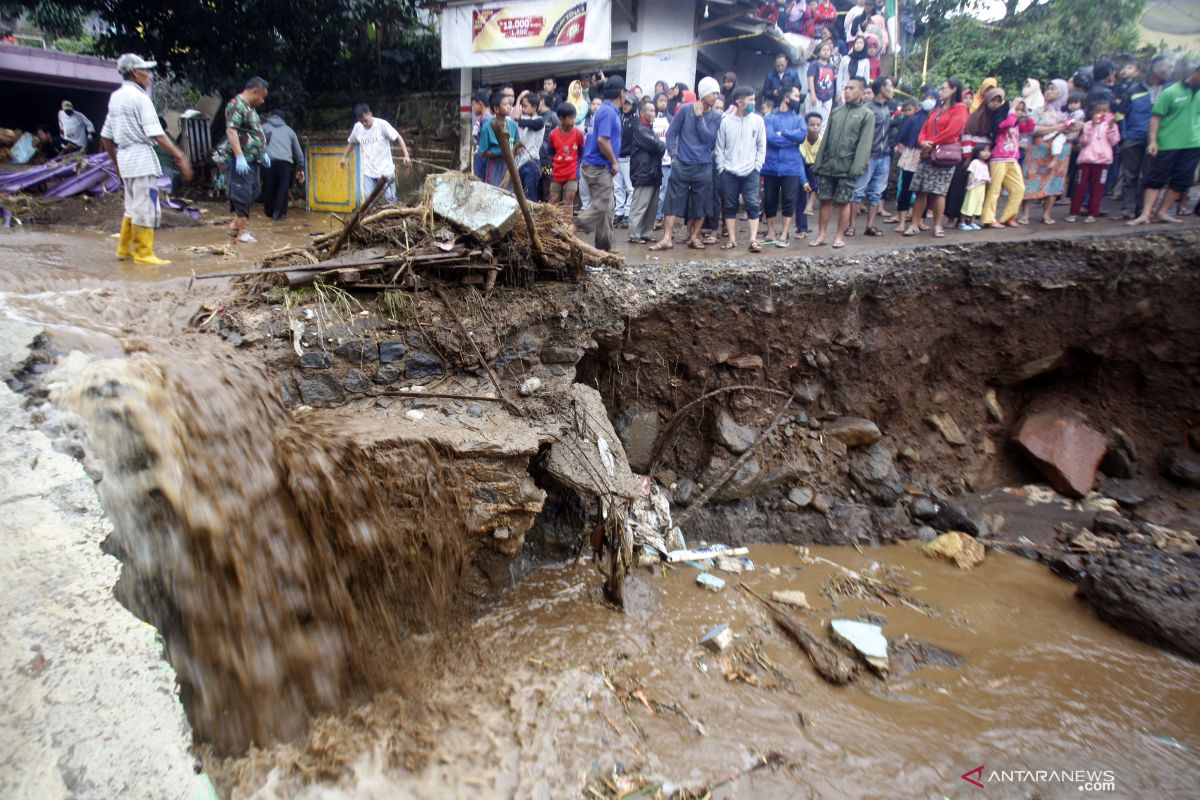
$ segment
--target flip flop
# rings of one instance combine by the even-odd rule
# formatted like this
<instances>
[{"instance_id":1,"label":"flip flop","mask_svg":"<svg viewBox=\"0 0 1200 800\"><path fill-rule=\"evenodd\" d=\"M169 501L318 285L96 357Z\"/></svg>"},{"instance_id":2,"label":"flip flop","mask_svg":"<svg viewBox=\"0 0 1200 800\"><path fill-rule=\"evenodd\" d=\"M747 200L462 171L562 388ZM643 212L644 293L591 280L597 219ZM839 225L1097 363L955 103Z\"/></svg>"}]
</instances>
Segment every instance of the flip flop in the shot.
<instances>
[{"instance_id":1,"label":"flip flop","mask_svg":"<svg viewBox=\"0 0 1200 800\"><path fill-rule=\"evenodd\" d=\"M903 234L904 237L914 237L919 235L918 229L909 227Z\"/></svg>"},{"instance_id":2,"label":"flip flop","mask_svg":"<svg viewBox=\"0 0 1200 800\"><path fill-rule=\"evenodd\" d=\"M762 245L757 241L751 241L748 246L750 252L758 253L762 253Z\"/></svg>"},{"instance_id":3,"label":"flip flop","mask_svg":"<svg viewBox=\"0 0 1200 800\"><path fill-rule=\"evenodd\" d=\"M832 243L832 248L837 249L845 247L846 245L845 241L836 241Z\"/></svg>"},{"instance_id":4,"label":"flip flop","mask_svg":"<svg viewBox=\"0 0 1200 800\"><path fill-rule=\"evenodd\" d=\"M811 247L818 247L826 245L826 242L819 240L814 240L807 243Z\"/></svg>"},{"instance_id":5,"label":"flip flop","mask_svg":"<svg viewBox=\"0 0 1200 800\"><path fill-rule=\"evenodd\" d=\"M934 238L944 238L946 235L945 231L940 227L935 227L933 234Z\"/></svg>"},{"instance_id":6,"label":"flip flop","mask_svg":"<svg viewBox=\"0 0 1200 800\"><path fill-rule=\"evenodd\" d=\"M651 245L648 249L651 251L660 251L669 250L674 248L674 242L666 243L661 241Z\"/></svg>"},{"instance_id":7,"label":"flip flop","mask_svg":"<svg viewBox=\"0 0 1200 800\"><path fill-rule=\"evenodd\" d=\"M732 241L727 241L721 245L721 249L726 250L730 250L736 248L736 242Z\"/></svg>"}]
</instances>

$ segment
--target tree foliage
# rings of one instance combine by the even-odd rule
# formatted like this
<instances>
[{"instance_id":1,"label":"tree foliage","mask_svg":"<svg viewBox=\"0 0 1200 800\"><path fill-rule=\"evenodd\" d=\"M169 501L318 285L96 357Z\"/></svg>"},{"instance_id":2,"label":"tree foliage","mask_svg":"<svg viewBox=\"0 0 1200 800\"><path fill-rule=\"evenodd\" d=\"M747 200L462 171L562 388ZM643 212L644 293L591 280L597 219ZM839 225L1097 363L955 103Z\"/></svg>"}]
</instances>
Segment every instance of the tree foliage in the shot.
<instances>
[{"instance_id":1,"label":"tree foliage","mask_svg":"<svg viewBox=\"0 0 1200 800\"><path fill-rule=\"evenodd\" d=\"M34 0L24 2L5 0L0 5L0 18L13 19L23 16L49 39L80 37L83 33L84 12L71 4L58 2L54 0Z\"/></svg>"},{"instance_id":2,"label":"tree foliage","mask_svg":"<svg viewBox=\"0 0 1200 800\"><path fill-rule=\"evenodd\" d=\"M271 83L272 103L299 104L311 95L377 89L429 89L440 77L436 30L424 21L416 0L127 0L60 0L56 5L84 12L97 11L108 28L95 43L99 51L110 55L133 51L157 61L165 72L185 80L200 91L230 95L240 90L246 79L259 74Z\"/></svg>"},{"instance_id":3,"label":"tree foliage","mask_svg":"<svg viewBox=\"0 0 1200 800\"><path fill-rule=\"evenodd\" d=\"M1077 69L1102 57L1133 53L1138 45L1137 22L1145 6L1144 0L1041 0L1023 11L1011 13L996 23L985 23L968 15L978 8L974 0L922 0L917 7L928 28L921 44L929 49L928 81L934 82L955 74L971 85L977 85L986 76L996 76L1009 90L1018 89L1029 76L1041 80L1072 75ZM923 48L909 59L902 74L920 76L924 57Z\"/></svg>"}]
</instances>

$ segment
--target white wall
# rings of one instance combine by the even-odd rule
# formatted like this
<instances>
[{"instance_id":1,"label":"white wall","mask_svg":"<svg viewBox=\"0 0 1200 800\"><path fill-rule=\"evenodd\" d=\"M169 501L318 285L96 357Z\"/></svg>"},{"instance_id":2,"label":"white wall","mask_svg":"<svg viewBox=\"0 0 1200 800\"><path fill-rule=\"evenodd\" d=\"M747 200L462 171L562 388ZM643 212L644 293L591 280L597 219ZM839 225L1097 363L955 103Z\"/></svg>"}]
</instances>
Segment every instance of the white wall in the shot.
<instances>
[{"instance_id":1,"label":"white wall","mask_svg":"<svg viewBox=\"0 0 1200 800\"><path fill-rule=\"evenodd\" d=\"M695 0L655 0L639 4L638 31L629 33L629 53L634 57L629 59L626 80L627 86L640 85L646 93L651 93L656 80L664 80L670 85L681 81L694 88L696 65L695 28ZM628 30L628 24L624 14L614 6L614 41L619 38L618 27L623 21L622 30ZM658 49L683 46L669 52L643 56L637 54Z\"/></svg>"}]
</instances>

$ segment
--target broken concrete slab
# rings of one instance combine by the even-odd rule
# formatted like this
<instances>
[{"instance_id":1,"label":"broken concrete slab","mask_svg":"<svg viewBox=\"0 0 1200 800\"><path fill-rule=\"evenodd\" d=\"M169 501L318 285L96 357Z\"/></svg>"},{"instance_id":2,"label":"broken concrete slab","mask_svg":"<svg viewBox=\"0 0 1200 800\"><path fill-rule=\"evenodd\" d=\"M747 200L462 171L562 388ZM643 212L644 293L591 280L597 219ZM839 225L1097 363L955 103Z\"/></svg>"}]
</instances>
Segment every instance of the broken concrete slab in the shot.
<instances>
[{"instance_id":1,"label":"broken concrete slab","mask_svg":"<svg viewBox=\"0 0 1200 800\"><path fill-rule=\"evenodd\" d=\"M1032 459L1053 487L1064 495L1080 498L1086 496L1092 489L1097 469L1106 452L1108 445L1106 437L1075 417L1055 412L1043 412L1026 418L1017 432L1016 441Z\"/></svg>"},{"instance_id":2,"label":"broken concrete slab","mask_svg":"<svg viewBox=\"0 0 1200 800\"><path fill-rule=\"evenodd\" d=\"M734 639L732 630L726 622L709 631L706 635L699 640L699 644L707 648L715 653L720 653L729 648L732 644Z\"/></svg>"},{"instance_id":3,"label":"broken concrete slab","mask_svg":"<svg viewBox=\"0 0 1200 800\"><path fill-rule=\"evenodd\" d=\"M496 187L463 174L451 173L433 177L430 198L431 207L435 215L473 235L483 243L494 241L508 234L518 222L519 206L515 196Z\"/></svg>"},{"instance_id":4,"label":"broken concrete slab","mask_svg":"<svg viewBox=\"0 0 1200 800\"><path fill-rule=\"evenodd\" d=\"M707 572L702 572L696 576L696 583L702 587L715 593L720 591L724 588L725 584L724 580Z\"/></svg>"},{"instance_id":5,"label":"broken concrete slab","mask_svg":"<svg viewBox=\"0 0 1200 800\"><path fill-rule=\"evenodd\" d=\"M550 447L543 461L543 466L547 473L563 484L597 496L613 494L631 499L638 495L637 482L620 441L610 422L599 393L591 387L577 383L571 385L574 427L564 432Z\"/></svg>"},{"instance_id":6,"label":"broken concrete slab","mask_svg":"<svg viewBox=\"0 0 1200 800\"><path fill-rule=\"evenodd\" d=\"M875 443L883 436L876 423L866 419L857 417L840 417L825 425L825 433L850 447L863 446Z\"/></svg>"}]
</instances>

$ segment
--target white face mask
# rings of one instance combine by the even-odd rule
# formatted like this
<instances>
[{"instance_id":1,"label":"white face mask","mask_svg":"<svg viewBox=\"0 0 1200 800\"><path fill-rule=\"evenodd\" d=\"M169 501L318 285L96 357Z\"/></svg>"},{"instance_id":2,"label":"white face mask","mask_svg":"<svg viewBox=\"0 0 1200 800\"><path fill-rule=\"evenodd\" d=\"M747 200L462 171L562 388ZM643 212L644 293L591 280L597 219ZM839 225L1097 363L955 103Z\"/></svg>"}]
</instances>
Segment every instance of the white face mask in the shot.
<instances>
[{"instance_id":1,"label":"white face mask","mask_svg":"<svg viewBox=\"0 0 1200 800\"><path fill-rule=\"evenodd\" d=\"M931 98L927 98L921 102L921 109L927 112L931 111L936 105L935 100Z\"/></svg>"}]
</instances>

